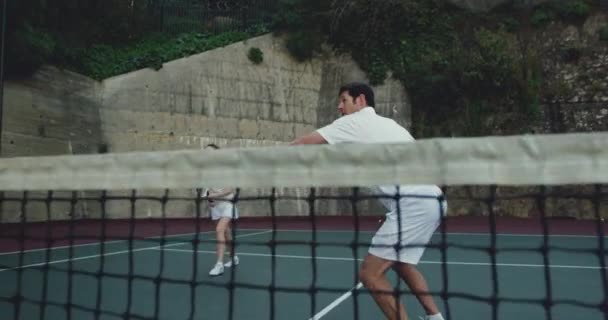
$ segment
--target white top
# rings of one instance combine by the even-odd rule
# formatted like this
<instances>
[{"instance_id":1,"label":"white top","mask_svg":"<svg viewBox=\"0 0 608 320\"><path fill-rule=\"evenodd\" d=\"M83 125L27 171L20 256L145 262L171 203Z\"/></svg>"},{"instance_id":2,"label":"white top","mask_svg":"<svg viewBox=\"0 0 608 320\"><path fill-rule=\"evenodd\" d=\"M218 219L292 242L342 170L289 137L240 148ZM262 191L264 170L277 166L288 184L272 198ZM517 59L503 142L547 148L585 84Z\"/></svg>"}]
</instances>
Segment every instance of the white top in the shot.
<instances>
[{"instance_id":1,"label":"white top","mask_svg":"<svg viewBox=\"0 0 608 320\"><path fill-rule=\"evenodd\" d=\"M339 118L329 125L319 129L317 131L329 144L346 143L387 143L410 142L415 140L408 131L391 119L377 115L373 107L365 107L359 111Z\"/></svg>"},{"instance_id":2,"label":"white top","mask_svg":"<svg viewBox=\"0 0 608 320\"><path fill-rule=\"evenodd\" d=\"M412 142L415 140L409 132L392 119L377 115L373 107L365 107L359 111L342 117L330 124L316 131L330 144L347 143L403 143ZM441 189L434 185L399 185L399 195L413 195L438 196L442 194ZM397 186L378 186L372 190L384 195L393 196L397 195ZM395 211L395 201L392 199L383 199L378 199L391 211Z\"/></svg>"}]
</instances>

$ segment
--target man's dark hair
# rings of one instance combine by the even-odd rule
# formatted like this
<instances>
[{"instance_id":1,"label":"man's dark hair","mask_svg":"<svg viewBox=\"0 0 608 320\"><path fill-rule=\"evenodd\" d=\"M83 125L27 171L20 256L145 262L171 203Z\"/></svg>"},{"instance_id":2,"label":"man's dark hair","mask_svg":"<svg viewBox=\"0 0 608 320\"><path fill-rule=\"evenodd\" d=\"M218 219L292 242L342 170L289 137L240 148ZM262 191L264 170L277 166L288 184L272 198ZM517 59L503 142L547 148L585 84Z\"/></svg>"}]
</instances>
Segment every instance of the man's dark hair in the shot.
<instances>
[{"instance_id":1,"label":"man's dark hair","mask_svg":"<svg viewBox=\"0 0 608 320\"><path fill-rule=\"evenodd\" d=\"M375 108L375 102L373 89L369 85L362 83L357 82L353 82L344 85L340 87L338 95L346 91L353 99L357 97L362 94L364 95L368 106Z\"/></svg>"},{"instance_id":2,"label":"man's dark hair","mask_svg":"<svg viewBox=\"0 0 608 320\"><path fill-rule=\"evenodd\" d=\"M206 147L210 147L214 149L219 149L219 146L215 145L217 144L209 143L211 144L207 144Z\"/></svg>"}]
</instances>

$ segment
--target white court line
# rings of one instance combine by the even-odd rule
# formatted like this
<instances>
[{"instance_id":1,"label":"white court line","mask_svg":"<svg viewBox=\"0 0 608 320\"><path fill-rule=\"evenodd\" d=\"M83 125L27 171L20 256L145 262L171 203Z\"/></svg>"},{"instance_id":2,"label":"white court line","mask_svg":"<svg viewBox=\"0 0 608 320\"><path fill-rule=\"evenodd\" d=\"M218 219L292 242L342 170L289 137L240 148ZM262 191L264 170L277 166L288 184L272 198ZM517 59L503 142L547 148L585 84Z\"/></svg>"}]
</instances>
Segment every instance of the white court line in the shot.
<instances>
[{"instance_id":1,"label":"white court line","mask_svg":"<svg viewBox=\"0 0 608 320\"><path fill-rule=\"evenodd\" d=\"M0 252L0 256L33 252L50 250L65 249L71 247L79 247L104 244L109 244L129 241L127 240L111 240L113 241L96 242L72 245L58 246L47 248L30 249L21 251L5 252ZM501 233L497 233L496 236L517 237L543 237L543 235L537 234L521 234ZM451 236L491 236L491 233L453 233L447 232L446 235ZM550 237L579 238L592 238L597 239L599 236L585 235L547 235ZM355 230L316 230L316 232L335 233L351 233ZM312 230L274 229L278 232L301 232L312 233ZM196 233L184 233L186 234L165 235L166 238L192 235ZM239 230L247 231L264 230L268 229L248 228L239 228ZM360 230L359 233L374 233L377 231L370 231ZM163 236L156 236L142 239L136 239L139 240L160 238ZM434 236L440 236L442 233L435 233ZM214 231L206 231L200 233L208 233Z\"/></svg>"},{"instance_id":2,"label":"white court line","mask_svg":"<svg viewBox=\"0 0 608 320\"><path fill-rule=\"evenodd\" d=\"M160 248L160 245L155 247L151 247L141 248L130 250L126 250L120 251L101 254L91 255L87 256L68 259L57 260L38 263L21 266L5 269L1 269L0 272L12 270L22 269L32 267L62 263L73 261L83 260L98 257L105 256L109 256L121 254L131 252L137 252L146 250L150 250ZM184 243L177 243L173 244L165 245L165 247L181 245Z\"/></svg>"},{"instance_id":3,"label":"white court line","mask_svg":"<svg viewBox=\"0 0 608 320\"><path fill-rule=\"evenodd\" d=\"M582 235L560 234L548 234L548 237L580 238L592 238L597 239L600 235ZM445 234L449 236L491 236L493 233L477 233L455 232L446 232ZM504 233L496 233L496 236L513 237L544 237L544 234L526 234ZM321 234L322 232L329 233L354 233L356 230L332 230L324 229L322 230L318 229L314 231ZM282 232L292 232L313 233L313 229L275 229L275 231ZM376 233L376 231L366 230L359 230L358 233ZM239 228L239 230L264 230L266 229L246 228ZM432 236L440 236L442 232L435 232ZM608 236L608 232L606 232L605 236Z\"/></svg>"},{"instance_id":4,"label":"white court line","mask_svg":"<svg viewBox=\"0 0 608 320\"><path fill-rule=\"evenodd\" d=\"M169 245L141 248L130 250L124 250L120 251L101 254L92 255L81 257L43 262L41 263L32 264L4 269L0 269L0 272L39 266L55 264L88 259L103 256L109 256L127 253L130 252L137 252L141 251L158 249L163 248L176 246L186 244L179 242L181 243L167 244ZM239 238L263 234L271 232L271 229L263 232L252 233L236 236ZM206 232L200 232L203 233L210 233L214 231L208 231Z\"/></svg>"},{"instance_id":5,"label":"white court line","mask_svg":"<svg viewBox=\"0 0 608 320\"><path fill-rule=\"evenodd\" d=\"M273 256L278 258L301 259L306 259L308 260L312 258L311 256L306 256L286 255L276 254ZM269 254L253 253L243 253L239 252L234 254L238 256L244 256L265 257L272 257L273 255ZM346 261L354 261L354 258L326 257L316 257L316 259L323 260ZM180 252L193 253L193 250L181 249L175 249L153 248L156 250L162 250L167 251ZM197 250L196 252L200 253L211 254L215 254L217 251L203 250ZM362 259L357 259L360 261Z\"/></svg>"},{"instance_id":6,"label":"white court line","mask_svg":"<svg viewBox=\"0 0 608 320\"><path fill-rule=\"evenodd\" d=\"M9 255L19 254L24 253L41 251L52 250L63 249L71 247L77 247L86 246L97 245L101 244L102 242L90 242L92 243L77 244L70 246L68 245L64 246L60 246L45 248L29 249L21 251L5 252L0 253L0 256ZM109 244L113 243L127 241L125 240L114 240L110 241L106 241L102 243Z\"/></svg>"},{"instance_id":7,"label":"white court line","mask_svg":"<svg viewBox=\"0 0 608 320\"><path fill-rule=\"evenodd\" d=\"M506 263L497 263L493 265L500 267L524 267L533 268L546 267L542 264L528 264ZM602 266L589 266L567 265L547 265L551 268L576 269L602 269ZM448 261L444 264L451 265L480 266L492 266L492 263L476 262L468 262ZM317 260L349 261L354 261L356 260L353 258L329 257L315 256L314 259ZM311 259L314 257L310 256L288 255L275 254L274 257L280 258L297 259ZM237 252L236 255L241 256L268 257L272 257L272 254L252 253ZM193 253L193 250L179 249L150 248L152 249L169 251ZM442 261L431 261L421 260L418 264L442 264ZM211 254L216 253L215 251L197 250L198 253L207 253ZM355 259L358 261L362 261L364 259ZM608 269L607 265L604 269Z\"/></svg>"},{"instance_id":8,"label":"white court line","mask_svg":"<svg viewBox=\"0 0 608 320\"><path fill-rule=\"evenodd\" d=\"M320 311L311 318L308 319L311 320L316 320L320 319L328 313L345 300L349 298L352 294L354 291L358 290L363 287L362 283L359 282L357 285L347 292L335 300Z\"/></svg>"},{"instance_id":9,"label":"white court line","mask_svg":"<svg viewBox=\"0 0 608 320\"><path fill-rule=\"evenodd\" d=\"M105 244L109 244L121 242L126 242L130 239L126 239L124 240L113 240L109 241L95 242L80 244L71 245L57 246L46 248L29 249L21 251L5 252L0 252L0 256L7 255L26 253L33 252L51 250L64 249L72 247L79 247L97 245ZM186 233L182 234L175 234L167 235L163 236L163 235L148 237L141 239L132 239L135 240L143 241L148 239L167 238L183 236L187 236L197 234L195 233ZM199 234L204 234L213 232L215 231L203 231Z\"/></svg>"}]
</instances>

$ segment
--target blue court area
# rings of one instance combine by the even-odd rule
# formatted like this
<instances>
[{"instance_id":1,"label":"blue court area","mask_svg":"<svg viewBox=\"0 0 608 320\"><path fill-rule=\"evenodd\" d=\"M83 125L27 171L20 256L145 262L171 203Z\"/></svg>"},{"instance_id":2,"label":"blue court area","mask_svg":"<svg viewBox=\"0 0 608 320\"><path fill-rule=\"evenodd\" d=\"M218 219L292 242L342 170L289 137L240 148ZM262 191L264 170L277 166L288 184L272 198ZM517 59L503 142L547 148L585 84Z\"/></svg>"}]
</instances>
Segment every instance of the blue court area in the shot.
<instances>
[{"instance_id":1,"label":"blue court area","mask_svg":"<svg viewBox=\"0 0 608 320\"><path fill-rule=\"evenodd\" d=\"M116 241L19 252L8 252L0 254L0 314L3 319L221 319L383 319L382 314L365 288L357 288L356 275L360 259L364 257L372 232L239 229L236 233L240 266L227 270L222 276L210 278L207 274L215 261L213 233L199 233L197 243L193 234L129 241ZM600 243L595 236L549 236L547 255L541 250L545 237L537 235L449 233L444 235L436 234L432 241L434 246L445 240L448 246L444 253L437 247L428 248L419 267L426 277L441 311L451 319L577 319L596 320L607 319L600 306L606 298L606 278L602 263L606 253L598 251ZM390 270L388 276L393 284L406 291L401 297L412 320L424 314L416 300ZM497 250L492 260L492 239Z\"/></svg>"}]
</instances>

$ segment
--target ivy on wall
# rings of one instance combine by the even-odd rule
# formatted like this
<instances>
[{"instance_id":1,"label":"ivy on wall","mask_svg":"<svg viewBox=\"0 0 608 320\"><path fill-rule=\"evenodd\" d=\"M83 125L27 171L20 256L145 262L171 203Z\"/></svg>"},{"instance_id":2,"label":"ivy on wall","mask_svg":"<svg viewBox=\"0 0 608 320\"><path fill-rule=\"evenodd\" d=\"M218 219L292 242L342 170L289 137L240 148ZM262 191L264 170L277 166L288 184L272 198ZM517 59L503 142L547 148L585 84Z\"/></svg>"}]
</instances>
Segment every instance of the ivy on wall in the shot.
<instances>
[{"instance_id":1,"label":"ivy on wall","mask_svg":"<svg viewBox=\"0 0 608 320\"><path fill-rule=\"evenodd\" d=\"M295 57L311 57L319 48L318 39L329 42L336 50L350 53L374 85L382 84L389 74L401 81L410 95L413 111L413 129L418 137L441 136L473 136L490 134L505 121L515 123L524 132L534 124L540 113L542 75L539 54L528 39L530 30L560 19L569 22L582 22L592 9L590 1L578 0L547 4L533 8L507 5L488 13L476 14L454 7L441 0L388 0L381 3L367 0L338 1L311 9L316 4L303 0L283 0L285 7L281 17L292 17L299 27L295 28L286 23L281 24L287 29L294 31L286 45ZM318 13L310 19L310 12ZM497 114L502 115L502 119L497 119Z\"/></svg>"}]
</instances>

